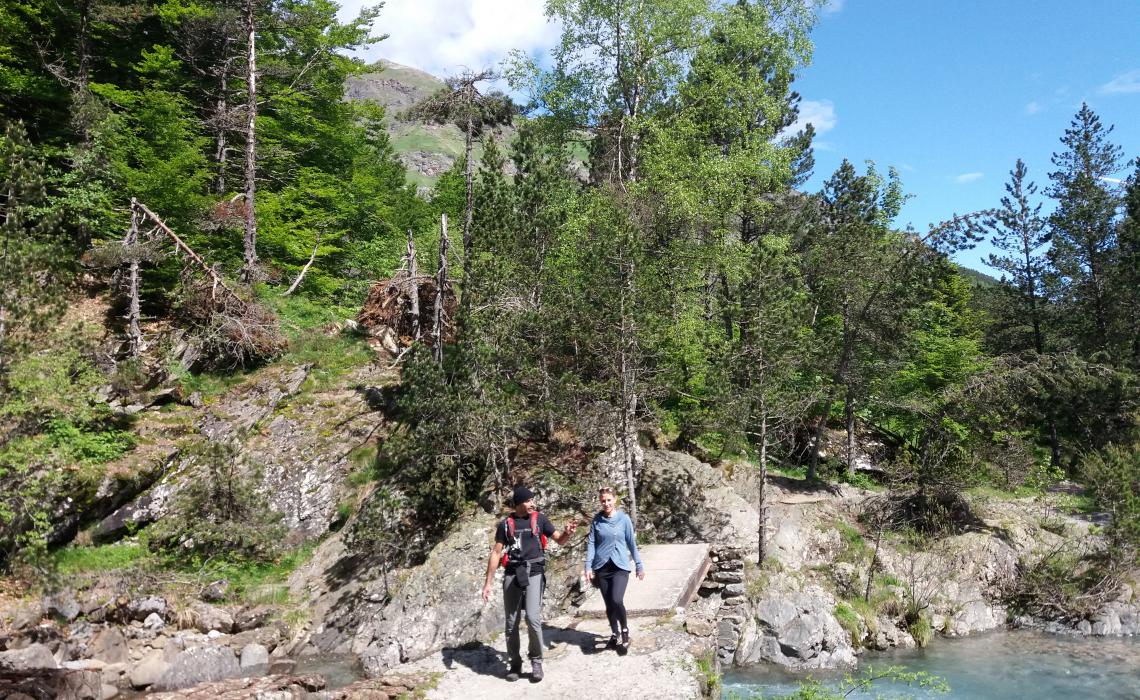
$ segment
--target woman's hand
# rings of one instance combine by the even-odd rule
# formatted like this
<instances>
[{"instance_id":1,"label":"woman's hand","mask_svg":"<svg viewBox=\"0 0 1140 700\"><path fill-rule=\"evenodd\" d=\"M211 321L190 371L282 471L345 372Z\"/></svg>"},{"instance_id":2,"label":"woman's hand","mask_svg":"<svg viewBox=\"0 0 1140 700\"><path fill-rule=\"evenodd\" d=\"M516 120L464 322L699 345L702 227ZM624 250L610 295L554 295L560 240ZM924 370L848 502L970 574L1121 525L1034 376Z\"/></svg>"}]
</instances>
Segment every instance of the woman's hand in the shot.
<instances>
[{"instance_id":1,"label":"woman's hand","mask_svg":"<svg viewBox=\"0 0 1140 700\"><path fill-rule=\"evenodd\" d=\"M645 573L644 569L639 569L636 574L638 580L644 580L645 577Z\"/></svg>"},{"instance_id":2,"label":"woman's hand","mask_svg":"<svg viewBox=\"0 0 1140 700\"><path fill-rule=\"evenodd\" d=\"M588 568L584 570L584 575L588 583L592 582L594 577L594 572Z\"/></svg>"},{"instance_id":3,"label":"woman's hand","mask_svg":"<svg viewBox=\"0 0 1140 700\"><path fill-rule=\"evenodd\" d=\"M488 602L490 597L492 584L489 580L485 585L482 590L482 598L484 602Z\"/></svg>"},{"instance_id":4,"label":"woman's hand","mask_svg":"<svg viewBox=\"0 0 1140 700\"><path fill-rule=\"evenodd\" d=\"M577 520L572 520L567 523L564 529L568 534L573 534L576 530L578 526Z\"/></svg>"}]
</instances>

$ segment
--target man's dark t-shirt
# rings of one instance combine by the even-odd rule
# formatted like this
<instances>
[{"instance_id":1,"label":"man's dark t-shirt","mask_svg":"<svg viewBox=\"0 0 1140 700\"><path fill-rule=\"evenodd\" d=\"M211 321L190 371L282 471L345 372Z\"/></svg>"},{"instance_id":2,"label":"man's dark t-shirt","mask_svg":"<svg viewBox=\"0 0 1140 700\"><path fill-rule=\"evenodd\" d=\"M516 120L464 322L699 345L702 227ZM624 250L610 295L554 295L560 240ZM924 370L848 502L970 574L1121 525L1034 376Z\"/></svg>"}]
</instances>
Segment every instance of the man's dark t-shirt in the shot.
<instances>
[{"instance_id":1,"label":"man's dark t-shirt","mask_svg":"<svg viewBox=\"0 0 1140 700\"><path fill-rule=\"evenodd\" d=\"M513 572L517 564L521 563L527 560L542 559L544 556L538 534L531 532L531 524L529 515L520 518L513 514L507 517L514 519L514 534L521 547L521 556L517 558L512 554L506 568L507 572ZM540 533L545 535L549 538L555 533L556 529L552 523L542 512L537 515L537 528ZM504 545L504 554L511 544L507 530L505 520L501 520L496 530L495 541ZM531 563L530 575L544 573L544 563Z\"/></svg>"}]
</instances>

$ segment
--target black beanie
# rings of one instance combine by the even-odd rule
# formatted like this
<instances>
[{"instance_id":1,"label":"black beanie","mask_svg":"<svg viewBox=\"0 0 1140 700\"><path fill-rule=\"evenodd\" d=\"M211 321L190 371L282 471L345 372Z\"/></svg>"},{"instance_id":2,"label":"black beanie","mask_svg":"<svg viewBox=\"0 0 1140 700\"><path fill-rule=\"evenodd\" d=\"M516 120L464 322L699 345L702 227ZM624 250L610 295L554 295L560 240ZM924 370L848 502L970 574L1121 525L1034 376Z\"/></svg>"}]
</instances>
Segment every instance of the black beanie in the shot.
<instances>
[{"instance_id":1,"label":"black beanie","mask_svg":"<svg viewBox=\"0 0 1140 700\"><path fill-rule=\"evenodd\" d=\"M524 486L520 485L515 487L513 494L513 503L517 506L533 498L534 497L534 493Z\"/></svg>"}]
</instances>

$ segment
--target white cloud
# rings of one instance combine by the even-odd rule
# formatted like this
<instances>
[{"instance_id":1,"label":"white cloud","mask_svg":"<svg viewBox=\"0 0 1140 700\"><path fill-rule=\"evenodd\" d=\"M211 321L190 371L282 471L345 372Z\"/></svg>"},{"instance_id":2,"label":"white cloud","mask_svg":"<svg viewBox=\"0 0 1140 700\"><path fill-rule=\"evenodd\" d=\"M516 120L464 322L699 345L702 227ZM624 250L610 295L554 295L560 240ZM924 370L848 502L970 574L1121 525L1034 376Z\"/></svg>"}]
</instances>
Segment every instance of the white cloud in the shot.
<instances>
[{"instance_id":1,"label":"white cloud","mask_svg":"<svg viewBox=\"0 0 1140 700\"><path fill-rule=\"evenodd\" d=\"M471 69L495 68L512 48L532 53L544 52L555 44L559 35L559 27L547 21L542 0L386 0L373 29L375 34L389 34L389 38L369 47L357 55L369 62L381 57L443 77ZM376 4L367 0L343 0L339 15L342 21L355 17L363 6Z\"/></svg>"},{"instance_id":2,"label":"white cloud","mask_svg":"<svg viewBox=\"0 0 1140 700\"><path fill-rule=\"evenodd\" d=\"M784 130L784 135L792 135L804 129L808 123L813 125L817 137L831 130L836 126L838 121L835 112L834 104L829 100L802 100L799 105L799 113L796 121Z\"/></svg>"},{"instance_id":3,"label":"white cloud","mask_svg":"<svg viewBox=\"0 0 1140 700\"><path fill-rule=\"evenodd\" d=\"M836 14L842 10L845 2L845 0L828 0L821 8L821 13L825 15Z\"/></svg>"},{"instance_id":4,"label":"white cloud","mask_svg":"<svg viewBox=\"0 0 1140 700\"><path fill-rule=\"evenodd\" d=\"M973 182L983 177L984 174L980 172L972 172L959 175L953 178L954 182L961 184Z\"/></svg>"},{"instance_id":5,"label":"white cloud","mask_svg":"<svg viewBox=\"0 0 1140 700\"><path fill-rule=\"evenodd\" d=\"M1103 94L1117 94L1140 93L1140 70L1135 70L1114 77L1112 80L1100 87L1099 92Z\"/></svg>"},{"instance_id":6,"label":"white cloud","mask_svg":"<svg viewBox=\"0 0 1140 700\"><path fill-rule=\"evenodd\" d=\"M1116 184L1122 184L1123 180L1119 178L1108 177L1106 176L1101 176L1099 179L1105 182Z\"/></svg>"},{"instance_id":7,"label":"white cloud","mask_svg":"<svg viewBox=\"0 0 1140 700\"><path fill-rule=\"evenodd\" d=\"M1035 101L1030 101L1025 107L1025 112L1029 115L1033 115L1038 113L1044 110L1044 107Z\"/></svg>"}]
</instances>

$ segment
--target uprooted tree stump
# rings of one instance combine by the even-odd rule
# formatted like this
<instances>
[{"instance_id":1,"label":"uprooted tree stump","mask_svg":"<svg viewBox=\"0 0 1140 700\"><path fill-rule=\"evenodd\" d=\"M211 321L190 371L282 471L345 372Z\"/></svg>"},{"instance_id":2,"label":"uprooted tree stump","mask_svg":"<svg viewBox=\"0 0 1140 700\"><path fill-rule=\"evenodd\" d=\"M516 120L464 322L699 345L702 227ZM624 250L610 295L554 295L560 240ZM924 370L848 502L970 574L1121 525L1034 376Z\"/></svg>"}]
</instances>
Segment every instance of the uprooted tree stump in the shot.
<instances>
[{"instance_id":1,"label":"uprooted tree stump","mask_svg":"<svg viewBox=\"0 0 1140 700\"><path fill-rule=\"evenodd\" d=\"M438 282L433 276L419 276L414 279L402 274L387 280L379 281L371 286L366 299L356 319L372 335L379 338L387 345L389 340L398 349L407 347L418 338L434 349L435 339L427 327L426 320L435 317ZM454 327L451 321L457 306L457 299L454 290L449 286L443 292L443 343L454 342Z\"/></svg>"}]
</instances>

